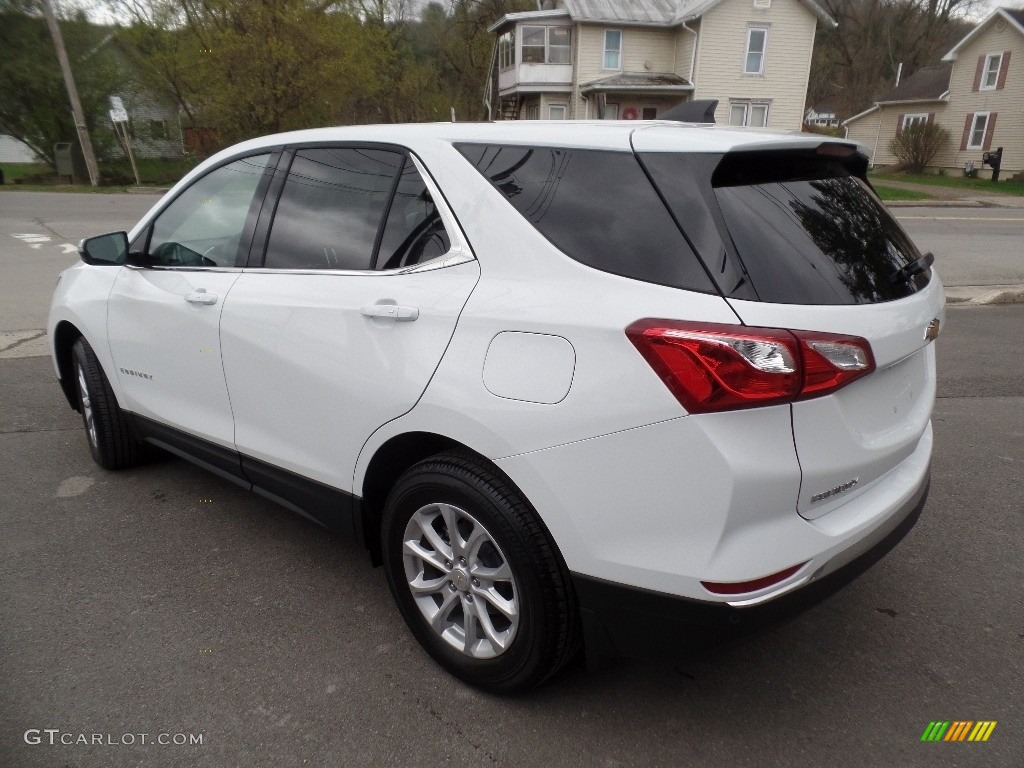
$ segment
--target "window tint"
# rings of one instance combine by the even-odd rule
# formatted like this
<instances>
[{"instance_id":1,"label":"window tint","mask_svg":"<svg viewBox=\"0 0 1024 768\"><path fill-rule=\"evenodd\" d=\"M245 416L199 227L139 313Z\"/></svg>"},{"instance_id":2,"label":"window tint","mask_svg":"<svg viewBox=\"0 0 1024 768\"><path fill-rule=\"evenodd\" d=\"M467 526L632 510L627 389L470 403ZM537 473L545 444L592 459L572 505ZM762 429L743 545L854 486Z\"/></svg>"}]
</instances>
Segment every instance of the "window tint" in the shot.
<instances>
[{"instance_id":1,"label":"window tint","mask_svg":"<svg viewBox=\"0 0 1024 768\"><path fill-rule=\"evenodd\" d=\"M276 210L268 244L265 266L272 268L369 270L377 234L394 181L404 161L404 155L395 152L354 148L302 149L295 155Z\"/></svg>"},{"instance_id":2,"label":"window tint","mask_svg":"<svg viewBox=\"0 0 1024 768\"><path fill-rule=\"evenodd\" d=\"M149 263L155 266L184 267L209 266L231 267L235 265L248 213L270 155L265 154L241 159L212 171L187 188L155 220L149 247Z\"/></svg>"},{"instance_id":3,"label":"window tint","mask_svg":"<svg viewBox=\"0 0 1024 768\"><path fill-rule=\"evenodd\" d=\"M377 261L377 269L393 269L425 262L443 255L450 249L450 242L439 213L425 184L413 162L407 159L403 168L388 215L380 246Z\"/></svg>"},{"instance_id":4,"label":"window tint","mask_svg":"<svg viewBox=\"0 0 1024 768\"><path fill-rule=\"evenodd\" d=\"M633 155L610 151L473 145L463 144L456 147L495 186L524 217L554 245L575 260L600 270L644 281L705 292L714 292L712 283Z\"/></svg>"}]
</instances>

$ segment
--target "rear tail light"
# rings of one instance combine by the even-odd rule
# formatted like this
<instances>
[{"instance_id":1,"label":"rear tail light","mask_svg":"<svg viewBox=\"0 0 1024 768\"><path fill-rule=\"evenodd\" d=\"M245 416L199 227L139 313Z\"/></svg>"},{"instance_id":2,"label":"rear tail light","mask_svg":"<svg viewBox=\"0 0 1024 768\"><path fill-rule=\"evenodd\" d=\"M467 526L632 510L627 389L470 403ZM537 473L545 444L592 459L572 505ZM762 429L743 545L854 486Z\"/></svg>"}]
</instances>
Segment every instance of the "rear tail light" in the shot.
<instances>
[{"instance_id":1,"label":"rear tail light","mask_svg":"<svg viewBox=\"0 0 1024 768\"><path fill-rule=\"evenodd\" d=\"M626 329L627 336L684 407L693 414L783 403L829 394L874 370L875 366L869 342L859 337L824 333L703 323L648 319L636 322Z\"/></svg>"}]
</instances>

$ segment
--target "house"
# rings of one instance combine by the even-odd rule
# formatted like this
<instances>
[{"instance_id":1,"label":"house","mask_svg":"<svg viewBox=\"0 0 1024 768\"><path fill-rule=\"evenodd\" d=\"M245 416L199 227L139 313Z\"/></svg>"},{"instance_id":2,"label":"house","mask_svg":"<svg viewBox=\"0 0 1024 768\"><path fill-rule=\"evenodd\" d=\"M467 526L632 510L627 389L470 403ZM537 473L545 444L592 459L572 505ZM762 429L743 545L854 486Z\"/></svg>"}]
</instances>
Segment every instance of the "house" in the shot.
<instances>
[{"instance_id":1,"label":"house","mask_svg":"<svg viewBox=\"0 0 1024 768\"><path fill-rule=\"evenodd\" d=\"M804 114L804 125L811 126L833 128L838 128L840 122L837 116L837 111L835 107L830 105L816 105L808 108Z\"/></svg>"},{"instance_id":2,"label":"house","mask_svg":"<svg viewBox=\"0 0 1024 768\"><path fill-rule=\"evenodd\" d=\"M0 134L0 163L29 163L38 162L35 153L23 142L9 135Z\"/></svg>"},{"instance_id":3,"label":"house","mask_svg":"<svg viewBox=\"0 0 1024 768\"><path fill-rule=\"evenodd\" d=\"M934 123L938 112L944 109L948 101L950 80L953 68L951 64L944 64L939 66L922 68L896 85L870 108L846 120L843 124L846 129L846 138L860 142L871 149L872 164L880 166L895 165L898 161L889 148L891 140L906 127L921 122Z\"/></svg>"},{"instance_id":4,"label":"house","mask_svg":"<svg viewBox=\"0 0 1024 768\"><path fill-rule=\"evenodd\" d=\"M837 25L815 0L539 0L537 10L505 15L489 29L497 35L493 65L484 100L493 117L501 119L653 119L675 105L690 99L718 99L717 123L782 130L799 130L802 123L815 34L818 23Z\"/></svg>"},{"instance_id":5,"label":"house","mask_svg":"<svg viewBox=\"0 0 1024 768\"><path fill-rule=\"evenodd\" d=\"M933 160L933 169L960 172L969 163L981 170L980 175L988 177L992 170L982 166L983 153L1003 147L1001 170L1002 179L1024 171L1024 10L997 8L962 39L943 58L944 65L920 70L868 109L844 122L847 137L861 142L871 148L873 165L892 165L897 161L889 150L890 140L906 127L917 122L932 122L945 128L950 133L950 144Z\"/></svg>"}]
</instances>

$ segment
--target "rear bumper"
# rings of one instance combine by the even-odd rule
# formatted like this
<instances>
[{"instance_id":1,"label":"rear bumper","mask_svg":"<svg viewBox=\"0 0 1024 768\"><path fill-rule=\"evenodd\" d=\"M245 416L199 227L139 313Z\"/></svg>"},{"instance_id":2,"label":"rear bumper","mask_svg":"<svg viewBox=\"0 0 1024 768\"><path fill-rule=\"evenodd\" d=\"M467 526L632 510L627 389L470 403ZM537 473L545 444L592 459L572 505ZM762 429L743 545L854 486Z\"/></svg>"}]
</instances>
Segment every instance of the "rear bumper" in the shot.
<instances>
[{"instance_id":1,"label":"rear bumper","mask_svg":"<svg viewBox=\"0 0 1024 768\"><path fill-rule=\"evenodd\" d=\"M630 587L576 574L573 578L580 606L588 664L595 665L615 656L644 657L672 657L784 621L821 602L864 572L897 545L916 523L926 502L930 483L930 468L916 492L881 526L837 555L811 577L808 583L773 600L749 607L737 607L724 603L703 602Z\"/></svg>"}]
</instances>

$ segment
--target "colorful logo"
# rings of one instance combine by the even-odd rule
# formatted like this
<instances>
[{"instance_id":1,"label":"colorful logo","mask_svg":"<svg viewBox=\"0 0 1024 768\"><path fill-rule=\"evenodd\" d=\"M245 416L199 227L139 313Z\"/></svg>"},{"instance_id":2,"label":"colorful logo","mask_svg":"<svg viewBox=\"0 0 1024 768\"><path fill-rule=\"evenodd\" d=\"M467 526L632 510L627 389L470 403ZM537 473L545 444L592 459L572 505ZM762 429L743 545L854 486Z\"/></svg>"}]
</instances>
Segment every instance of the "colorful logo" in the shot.
<instances>
[{"instance_id":1,"label":"colorful logo","mask_svg":"<svg viewBox=\"0 0 1024 768\"><path fill-rule=\"evenodd\" d=\"M933 721L928 724L921 737L921 742L936 742L940 741L955 742L961 742L965 741L976 742L987 741L997 725L997 721Z\"/></svg>"}]
</instances>

